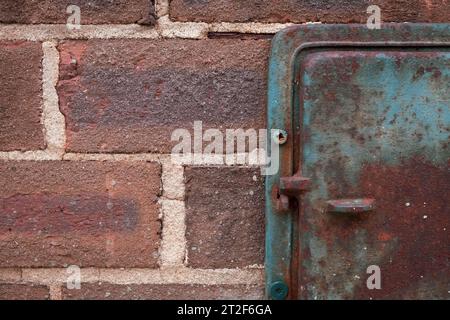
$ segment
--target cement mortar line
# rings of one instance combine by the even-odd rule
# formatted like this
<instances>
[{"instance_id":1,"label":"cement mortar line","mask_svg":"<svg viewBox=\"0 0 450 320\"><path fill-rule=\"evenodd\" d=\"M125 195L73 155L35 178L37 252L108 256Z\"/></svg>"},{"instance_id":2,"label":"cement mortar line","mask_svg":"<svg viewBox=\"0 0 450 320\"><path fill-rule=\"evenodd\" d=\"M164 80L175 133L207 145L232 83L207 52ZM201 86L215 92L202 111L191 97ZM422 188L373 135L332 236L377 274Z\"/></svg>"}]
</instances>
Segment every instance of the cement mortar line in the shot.
<instances>
[{"instance_id":1,"label":"cement mortar line","mask_svg":"<svg viewBox=\"0 0 450 320\"><path fill-rule=\"evenodd\" d=\"M81 283L92 283L101 282L124 285L131 284L152 284L156 285L171 284L184 284L189 285L193 284L204 285L256 285L264 283L264 269L259 268L249 269L193 269L185 267L168 267L159 269L116 269L94 268L81 268ZM0 281L11 283L29 283L54 287L65 284L69 276L66 269L62 268L23 268L20 280L11 278L3 279L2 274L2 269L0 269Z\"/></svg>"},{"instance_id":2,"label":"cement mortar line","mask_svg":"<svg viewBox=\"0 0 450 320\"><path fill-rule=\"evenodd\" d=\"M176 159L172 162L171 154L141 153L69 153L64 153L63 155L59 155L48 151L49 150L38 150L34 151L6 151L0 152L0 160L21 161L47 161L52 160L75 161L148 161L162 163L160 164L166 163L168 167L177 168L179 171L181 166L204 166L227 167L257 168L261 166L257 164L242 163L228 164L225 161L226 155L218 155L205 157L203 161L198 163L193 163L189 161L180 161ZM233 161L238 157L249 157L248 153L243 154L233 154ZM168 196L167 199L179 199L179 196L174 197Z\"/></svg>"},{"instance_id":3,"label":"cement mortar line","mask_svg":"<svg viewBox=\"0 0 450 320\"><path fill-rule=\"evenodd\" d=\"M182 267L184 266L186 251L186 241L185 206L185 202L178 200L160 200L162 217L162 229L161 242L159 254L159 265L161 268L172 267Z\"/></svg>"},{"instance_id":4,"label":"cement mortar line","mask_svg":"<svg viewBox=\"0 0 450 320\"><path fill-rule=\"evenodd\" d=\"M160 157L159 161L162 166L162 181L163 189L162 198L169 200L183 200L184 198L185 187L184 186L184 167L181 165L172 163L171 159L161 158Z\"/></svg>"},{"instance_id":5,"label":"cement mortar line","mask_svg":"<svg viewBox=\"0 0 450 320\"><path fill-rule=\"evenodd\" d=\"M208 39L208 32L232 32L250 34L273 34L285 28L296 24L288 23L261 23L257 22L239 23L220 22L216 23L190 22L173 22L167 15L159 18L155 26L149 27L136 24L131 24L119 25L115 24L105 25L81 25L80 30L68 30L65 24L36 24L32 25L14 24L0 24L0 40L19 40L40 41L90 39L169 39L173 38L188 39Z\"/></svg>"},{"instance_id":6,"label":"cement mortar line","mask_svg":"<svg viewBox=\"0 0 450 320\"><path fill-rule=\"evenodd\" d=\"M36 151L24 151L26 152L18 151L8 151L0 152L0 160L19 161L42 161L57 160L61 160L61 157L54 153L50 152L46 150L38 150Z\"/></svg>"},{"instance_id":7,"label":"cement mortar line","mask_svg":"<svg viewBox=\"0 0 450 320\"><path fill-rule=\"evenodd\" d=\"M159 18L163 16L169 15L169 9L170 7L169 0L156 0L155 3L155 13L157 18Z\"/></svg>"},{"instance_id":8,"label":"cement mortar line","mask_svg":"<svg viewBox=\"0 0 450 320\"><path fill-rule=\"evenodd\" d=\"M185 221L185 212L184 193L185 189L184 180L184 167L179 165L172 164L169 158L159 162L162 167L162 174L161 178L162 188L162 194L160 198L162 227L161 243L159 251L159 264L161 267L172 266L183 266L186 249L186 243L185 232L186 228Z\"/></svg>"},{"instance_id":9,"label":"cement mortar line","mask_svg":"<svg viewBox=\"0 0 450 320\"><path fill-rule=\"evenodd\" d=\"M47 147L46 152L50 155L61 160L64 153L65 140L65 118L59 109L59 98L56 88L59 76L59 53L54 42L44 42L42 45L43 52L42 71L43 99L42 121L45 135L45 140Z\"/></svg>"},{"instance_id":10,"label":"cement mortar line","mask_svg":"<svg viewBox=\"0 0 450 320\"><path fill-rule=\"evenodd\" d=\"M127 38L155 39L159 38L158 31L154 28L142 26L136 24L122 25L82 25L80 30L68 30L65 24L37 24L31 25L9 24L0 24L0 40L18 40L41 41L80 39L104 39Z\"/></svg>"},{"instance_id":11,"label":"cement mortar line","mask_svg":"<svg viewBox=\"0 0 450 320\"><path fill-rule=\"evenodd\" d=\"M159 159L162 167L161 183L162 185L162 194L160 198L162 227L161 243L159 251L159 263L160 267L173 267L177 266L182 267L184 263L184 258L186 250L186 243L185 232L186 228L185 221L185 207L184 198L185 194L184 175L184 167L180 165L174 164L170 161L170 158L166 156Z\"/></svg>"}]
</instances>

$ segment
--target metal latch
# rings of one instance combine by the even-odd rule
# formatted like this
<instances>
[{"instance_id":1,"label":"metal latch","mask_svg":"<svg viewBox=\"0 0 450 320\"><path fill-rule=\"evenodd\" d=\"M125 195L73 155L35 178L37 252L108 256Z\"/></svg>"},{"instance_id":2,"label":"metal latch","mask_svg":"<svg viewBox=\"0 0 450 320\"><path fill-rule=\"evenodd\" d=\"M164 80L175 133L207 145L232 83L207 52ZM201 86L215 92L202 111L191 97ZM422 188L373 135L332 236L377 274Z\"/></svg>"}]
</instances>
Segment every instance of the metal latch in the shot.
<instances>
[{"instance_id":1,"label":"metal latch","mask_svg":"<svg viewBox=\"0 0 450 320\"><path fill-rule=\"evenodd\" d=\"M298 198L301 194L309 189L311 184L311 180L298 174L290 177L284 177L280 178L279 187L279 196L277 206L278 212L284 212L289 211L290 208L291 198Z\"/></svg>"}]
</instances>

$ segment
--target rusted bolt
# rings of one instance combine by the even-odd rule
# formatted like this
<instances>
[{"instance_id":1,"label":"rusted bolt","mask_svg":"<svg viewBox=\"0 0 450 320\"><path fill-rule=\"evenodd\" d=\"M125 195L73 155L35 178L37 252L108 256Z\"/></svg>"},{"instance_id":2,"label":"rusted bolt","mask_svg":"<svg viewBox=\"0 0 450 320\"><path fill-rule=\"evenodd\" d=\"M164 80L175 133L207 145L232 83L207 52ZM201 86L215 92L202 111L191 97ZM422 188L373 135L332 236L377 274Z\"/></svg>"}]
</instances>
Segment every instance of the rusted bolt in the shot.
<instances>
[{"instance_id":1,"label":"rusted bolt","mask_svg":"<svg viewBox=\"0 0 450 320\"><path fill-rule=\"evenodd\" d=\"M273 138L276 143L280 145L286 143L288 135L286 131L281 129L277 129L273 131Z\"/></svg>"}]
</instances>

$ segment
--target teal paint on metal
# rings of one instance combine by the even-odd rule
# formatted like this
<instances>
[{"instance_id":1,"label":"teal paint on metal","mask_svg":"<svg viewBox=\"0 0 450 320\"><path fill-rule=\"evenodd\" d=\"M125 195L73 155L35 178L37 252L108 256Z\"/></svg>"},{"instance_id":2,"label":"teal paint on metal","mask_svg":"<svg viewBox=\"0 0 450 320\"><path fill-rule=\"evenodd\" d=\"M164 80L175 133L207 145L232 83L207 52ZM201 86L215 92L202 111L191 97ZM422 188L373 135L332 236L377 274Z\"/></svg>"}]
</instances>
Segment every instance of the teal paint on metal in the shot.
<instances>
[{"instance_id":1,"label":"teal paint on metal","mask_svg":"<svg viewBox=\"0 0 450 320\"><path fill-rule=\"evenodd\" d=\"M271 284L270 292L270 296L275 300L285 300L288 295L289 290L287 284L282 281L277 281Z\"/></svg>"},{"instance_id":2,"label":"teal paint on metal","mask_svg":"<svg viewBox=\"0 0 450 320\"><path fill-rule=\"evenodd\" d=\"M268 296L273 299L280 299L280 295L274 295L273 286L282 283L290 283L290 275L292 244L293 212L282 213L281 215L276 213L277 184L281 175L288 175L293 174L291 164L286 164L277 174L266 176L266 246L265 267L267 271L266 284ZM285 103L286 96L290 94L290 89L283 85L283 79L287 78L288 70L282 66L284 65L284 59L278 59L275 57L282 57L286 55L284 40L279 37L275 36L274 43L280 41L279 45L272 45L272 58L269 67L268 99L269 103L268 108L268 128L276 130L279 129L292 133L289 108ZM289 136L287 142L280 146L280 158L284 159L286 155L290 156L292 140ZM271 143L267 143L268 154L271 154ZM286 293L282 298L287 297L289 289L286 284ZM269 131L268 136L271 136Z\"/></svg>"},{"instance_id":3,"label":"teal paint on metal","mask_svg":"<svg viewBox=\"0 0 450 320\"><path fill-rule=\"evenodd\" d=\"M384 239L383 230L375 223L353 231L352 241L342 248L332 246L336 240L322 232L327 228L334 228L325 224L357 223L350 220L339 220L335 217L324 218L320 212L327 200L346 195L360 197L357 191L361 183L361 173L368 174L371 164L379 165L382 172L396 172L399 166L419 155L429 160L430 168L423 163L417 164L430 171L438 181L446 174L440 169L448 162L449 96L449 54L450 24L386 24L379 30L368 30L365 26L349 25L330 25L291 27L277 34L273 39L269 70L268 101L268 129L285 129L289 137L287 143L280 147L281 160L279 174L266 177L266 282L268 298L280 298L272 292L273 285L283 281L288 287L286 298L343 298L368 297L348 275L361 277L362 268L369 260L364 248L370 245L377 246L370 255L379 257L375 262L382 262L384 252L373 238L373 233ZM312 178L312 191L299 198L300 218L295 206L283 213L275 211L280 177L289 177L295 174ZM341 252L335 249L345 249L347 254L353 258L351 267L345 265ZM385 244L404 255L397 240L393 239ZM394 274L392 281L400 286L403 279L397 270L391 270ZM390 187L389 181L380 175L373 179ZM404 289L397 293L402 299L409 293ZM336 231L335 236L349 237L344 231ZM417 141L412 144L408 139L412 134ZM400 172L410 172L414 166L409 166ZM429 101L438 100L424 112L424 108L430 105ZM332 160L343 156L342 163ZM388 206L384 201L381 210L385 210ZM343 275L338 268L348 270ZM429 237L437 242L442 238ZM403 234L403 230L393 230Z\"/></svg>"}]
</instances>

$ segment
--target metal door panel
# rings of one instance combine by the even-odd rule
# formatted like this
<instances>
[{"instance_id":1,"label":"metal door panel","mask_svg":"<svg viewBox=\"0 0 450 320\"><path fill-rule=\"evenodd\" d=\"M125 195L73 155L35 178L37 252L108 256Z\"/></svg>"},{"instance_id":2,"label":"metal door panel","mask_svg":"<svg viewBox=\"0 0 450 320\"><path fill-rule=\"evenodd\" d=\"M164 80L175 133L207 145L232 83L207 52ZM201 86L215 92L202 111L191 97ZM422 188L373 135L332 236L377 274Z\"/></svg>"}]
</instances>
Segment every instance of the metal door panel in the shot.
<instances>
[{"instance_id":1,"label":"metal door panel","mask_svg":"<svg viewBox=\"0 0 450 320\"><path fill-rule=\"evenodd\" d=\"M304 194L299 223L301 253L299 270L300 286L300 297L312 299L372 298L421 298L448 297L448 283L441 281L449 278L449 233L445 230L449 223L450 173L448 169L450 117L450 53L442 51L352 51L319 52L308 54L303 61L300 94L301 120L302 174L312 180L311 191ZM327 199L375 199L375 208L366 212L328 212ZM367 269L372 264L381 268L382 290L368 290L366 285Z\"/></svg>"},{"instance_id":2,"label":"metal door panel","mask_svg":"<svg viewBox=\"0 0 450 320\"><path fill-rule=\"evenodd\" d=\"M290 28L278 34L273 41L269 75L268 128L287 130L288 142L280 147L281 162L278 174L266 177L266 270L267 294L269 298L335 299L356 298L448 298L449 266L449 239L447 229L450 214L447 202L449 195L449 76L449 25L400 25L390 24L379 30L369 30L362 26L318 26ZM279 212L280 193L292 175L311 179L310 191L301 192L291 203L288 212ZM380 266L382 274L382 290L368 290L366 286L366 268L372 264Z\"/></svg>"}]
</instances>

